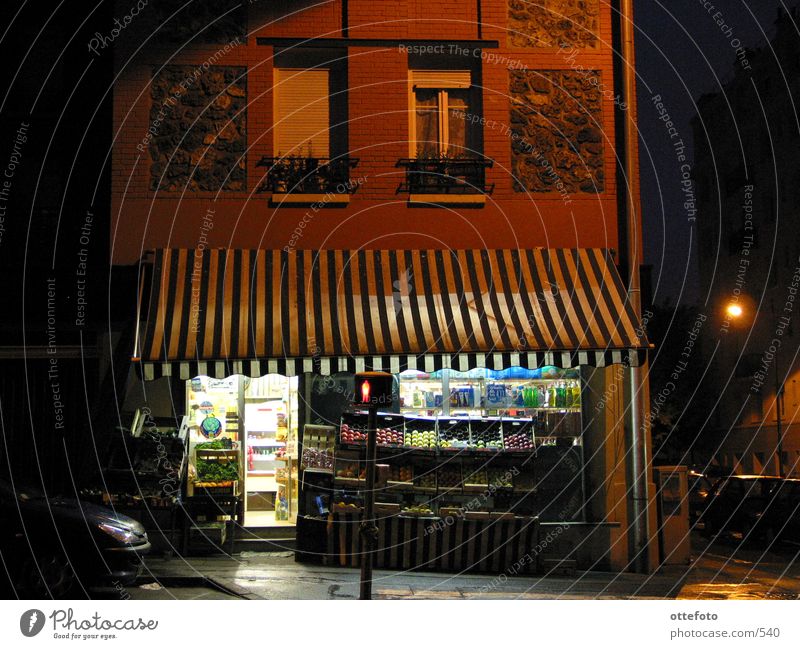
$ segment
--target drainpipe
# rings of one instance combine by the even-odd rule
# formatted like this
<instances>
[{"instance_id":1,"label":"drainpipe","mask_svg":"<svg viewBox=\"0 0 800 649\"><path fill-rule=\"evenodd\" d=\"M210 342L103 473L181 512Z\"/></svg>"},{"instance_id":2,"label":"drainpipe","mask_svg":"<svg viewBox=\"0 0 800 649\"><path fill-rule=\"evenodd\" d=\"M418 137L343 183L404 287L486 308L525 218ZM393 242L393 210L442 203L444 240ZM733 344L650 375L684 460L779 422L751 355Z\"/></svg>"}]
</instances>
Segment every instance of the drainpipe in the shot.
<instances>
[{"instance_id":1,"label":"drainpipe","mask_svg":"<svg viewBox=\"0 0 800 649\"><path fill-rule=\"evenodd\" d=\"M623 168L627 184L625 212L625 259L627 263L628 287L628 300L637 317L641 317L640 264L640 226L637 200L639 189L635 159L638 138L635 118L632 109L636 102L634 52L633 0L619 0L620 40L620 70L622 85L622 100L627 107L624 116L624 133ZM649 534L648 489L649 478L647 460L648 427L644 414L643 367L630 367L628 373L630 401L629 432L629 451L631 455L631 514L633 519L629 527L633 535L634 570L639 573L649 573Z\"/></svg>"}]
</instances>

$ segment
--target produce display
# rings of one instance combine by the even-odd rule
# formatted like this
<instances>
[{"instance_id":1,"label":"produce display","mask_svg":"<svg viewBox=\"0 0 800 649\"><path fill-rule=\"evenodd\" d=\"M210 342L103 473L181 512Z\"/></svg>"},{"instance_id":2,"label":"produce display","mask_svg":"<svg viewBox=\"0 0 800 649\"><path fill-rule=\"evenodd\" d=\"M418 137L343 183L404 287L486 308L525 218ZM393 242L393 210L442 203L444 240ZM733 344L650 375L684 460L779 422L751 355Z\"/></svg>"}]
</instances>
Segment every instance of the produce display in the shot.
<instances>
[{"instance_id":1,"label":"produce display","mask_svg":"<svg viewBox=\"0 0 800 649\"><path fill-rule=\"evenodd\" d=\"M490 516L532 516L542 514L542 498L537 497L535 466L542 467L542 462L563 449L546 450L534 453L540 446L580 443L580 437L535 436L535 417L472 417L453 415L439 418L391 413L377 413L378 464L388 465L388 485L378 484L376 496L384 501L382 516L404 515L409 516L448 516L447 512L458 511L458 517L473 520L489 520ZM331 498L333 511L357 515L362 505L357 502L351 504L353 494L363 495L366 475L366 455L363 442L366 436L367 415L360 411L347 411L343 416L335 451L334 473L336 489L341 491ZM323 452L307 456L307 465L324 465L328 460Z\"/></svg>"},{"instance_id":2,"label":"produce display","mask_svg":"<svg viewBox=\"0 0 800 649\"><path fill-rule=\"evenodd\" d=\"M426 505L413 505L405 508L401 511L401 515L418 516L433 516L434 514L433 510Z\"/></svg>"},{"instance_id":3,"label":"produce display","mask_svg":"<svg viewBox=\"0 0 800 649\"><path fill-rule=\"evenodd\" d=\"M342 423L340 430L340 439L342 443L353 444L363 443L367 440L367 435L365 431L356 427L352 427L346 423Z\"/></svg>"},{"instance_id":4,"label":"produce display","mask_svg":"<svg viewBox=\"0 0 800 649\"><path fill-rule=\"evenodd\" d=\"M480 468L470 469L465 466L464 473L464 483L467 484L481 485L485 487L488 483L488 474L486 468Z\"/></svg>"},{"instance_id":5,"label":"produce display","mask_svg":"<svg viewBox=\"0 0 800 649\"><path fill-rule=\"evenodd\" d=\"M308 468L333 469L333 457L326 449L304 448L302 456L302 464L303 468Z\"/></svg>"},{"instance_id":6,"label":"produce display","mask_svg":"<svg viewBox=\"0 0 800 649\"><path fill-rule=\"evenodd\" d=\"M378 428L376 433L377 437L377 443L386 446L398 446L404 444L404 433L400 430L389 428Z\"/></svg>"},{"instance_id":7,"label":"produce display","mask_svg":"<svg viewBox=\"0 0 800 649\"><path fill-rule=\"evenodd\" d=\"M345 478L352 478L365 479L366 475L366 468L359 468L359 465L355 463L349 463L336 470L336 477Z\"/></svg>"},{"instance_id":8,"label":"produce display","mask_svg":"<svg viewBox=\"0 0 800 649\"><path fill-rule=\"evenodd\" d=\"M412 482L413 474L413 469L411 465L399 466L392 465L390 468L390 480L398 482Z\"/></svg>"},{"instance_id":9,"label":"produce display","mask_svg":"<svg viewBox=\"0 0 800 649\"><path fill-rule=\"evenodd\" d=\"M432 468L424 472L418 472L415 482L417 487L432 489L436 489L436 475Z\"/></svg>"},{"instance_id":10,"label":"produce display","mask_svg":"<svg viewBox=\"0 0 800 649\"><path fill-rule=\"evenodd\" d=\"M470 439L469 422L462 420L448 420L440 423L440 446L443 448L467 448L470 443Z\"/></svg>"},{"instance_id":11,"label":"produce display","mask_svg":"<svg viewBox=\"0 0 800 649\"><path fill-rule=\"evenodd\" d=\"M457 488L461 486L461 476L460 467L447 465L449 466L443 466L438 469L438 483L440 488Z\"/></svg>"},{"instance_id":12,"label":"produce display","mask_svg":"<svg viewBox=\"0 0 800 649\"><path fill-rule=\"evenodd\" d=\"M472 439L472 446L481 449L503 449L503 443L500 422L492 422L494 423L477 425L473 428Z\"/></svg>"},{"instance_id":13,"label":"produce display","mask_svg":"<svg viewBox=\"0 0 800 649\"><path fill-rule=\"evenodd\" d=\"M208 483L232 482L239 480L239 467L237 458L217 457L203 457L201 452L195 459L195 468L197 481ZM219 439L213 441L196 444L195 451L229 451L233 449L229 439Z\"/></svg>"},{"instance_id":14,"label":"produce display","mask_svg":"<svg viewBox=\"0 0 800 649\"><path fill-rule=\"evenodd\" d=\"M436 446L437 439L435 430L431 429L425 430L414 428L405 430L404 445L409 447L420 448L435 448Z\"/></svg>"},{"instance_id":15,"label":"produce display","mask_svg":"<svg viewBox=\"0 0 800 649\"><path fill-rule=\"evenodd\" d=\"M502 467L490 467L488 470L488 483L497 487L508 488L512 488L513 486L512 480L513 474L509 469Z\"/></svg>"},{"instance_id":16,"label":"produce display","mask_svg":"<svg viewBox=\"0 0 800 649\"><path fill-rule=\"evenodd\" d=\"M349 502L340 501L335 503L336 509L345 512L357 512L361 510L361 507L355 503Z\"/></svg>"},{"instance_id":17,"label":"produce display","mask_svg":"<svg viewBox=\"0 0 800 649\"><path fill-rule=\"evenodd\" d=\"M525 450L534 448L533 440L529 433L517 433L505 437L504 441L506 450Z\"/></svg>"}]
</instances>

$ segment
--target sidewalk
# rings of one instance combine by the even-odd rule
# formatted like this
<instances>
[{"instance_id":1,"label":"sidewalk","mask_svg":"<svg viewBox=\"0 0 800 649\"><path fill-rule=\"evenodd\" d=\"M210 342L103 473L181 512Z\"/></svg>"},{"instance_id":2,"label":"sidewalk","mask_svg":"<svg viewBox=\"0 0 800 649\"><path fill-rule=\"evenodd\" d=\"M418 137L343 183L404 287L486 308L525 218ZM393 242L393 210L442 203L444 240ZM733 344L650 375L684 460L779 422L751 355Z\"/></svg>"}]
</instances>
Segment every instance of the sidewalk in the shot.
<instances>
[{"instance_id":1,"label":"sidewalk","mask_svg":"<svg viewBox=\"0 0 800 649\"><path fill-rule=\"evenodd\" d=\"M373 597L377 599L655 599L674 598L679 592L688 571L684 568L647 576L627 573L579 572L572 576L538 576L512 577L504 575L486 575L421 572L396 572L376 570L374 574ZM146 562L147 569L141 579L142 583L157 581L168 591L170 587L208 585L245 599L358 599L359 571L352 569L295 563L293 553L279 553L246 553L230 556L171 558L149 557Z\"/></svg>"}]
</instances>

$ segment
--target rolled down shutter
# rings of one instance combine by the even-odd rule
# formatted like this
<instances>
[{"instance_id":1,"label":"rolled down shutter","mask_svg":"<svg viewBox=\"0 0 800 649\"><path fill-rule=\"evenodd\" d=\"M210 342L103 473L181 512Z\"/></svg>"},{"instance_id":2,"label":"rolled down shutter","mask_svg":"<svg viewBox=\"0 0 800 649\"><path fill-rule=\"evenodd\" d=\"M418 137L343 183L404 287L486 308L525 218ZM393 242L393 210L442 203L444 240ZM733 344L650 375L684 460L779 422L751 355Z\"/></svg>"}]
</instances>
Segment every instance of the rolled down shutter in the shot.
<instances>
[{"instance_id":1,"label":"rolled down shutter","mask_svg":"<svg viewBox=\"0 0 800 649\"><path fill-rule=\"evenodd\" d=\"M469 70L412 70L411 75L412 83L415 88L437 88L441 89L454 88L469 88L471 84L471 74Z\"/></svg>"},{"instance_id":2,"label":"rolled down shutter","mask_svg":"<svg viewBox=\"0 0 800 649\"><path fill-rule=\"evenodd\" d=\"M296 156L325 158L329 157L330 144L329 73L328 69L316 70L275 69L275 101L274 156Z\"/></svg>"}]
</instances>

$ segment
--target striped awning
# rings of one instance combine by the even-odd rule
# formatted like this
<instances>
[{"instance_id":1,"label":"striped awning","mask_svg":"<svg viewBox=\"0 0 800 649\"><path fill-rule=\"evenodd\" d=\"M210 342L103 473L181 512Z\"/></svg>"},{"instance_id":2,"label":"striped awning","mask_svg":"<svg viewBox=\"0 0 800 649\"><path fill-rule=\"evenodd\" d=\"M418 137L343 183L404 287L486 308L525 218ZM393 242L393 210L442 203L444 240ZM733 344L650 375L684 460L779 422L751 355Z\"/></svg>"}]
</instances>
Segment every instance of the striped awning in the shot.
<instances>
[{"instance_id":1,"label":"striped awning","mask_svg":"<svg viewBox=\"0 0 800 649\"><path fill-rule=\"evenodd\" d=\"M168 249L155 252L149 306L141 327L135 359L141 361L143 378L248 375L352 372L455 369L558 366L562 368L642 363L647 343L608 251L597 249L467 250L212 250Z\"/></svg>"}]
</instances>

